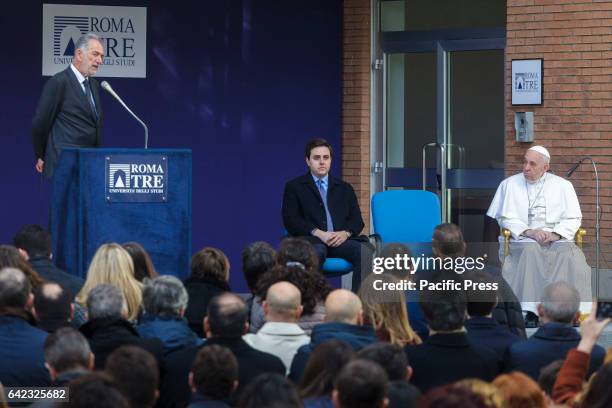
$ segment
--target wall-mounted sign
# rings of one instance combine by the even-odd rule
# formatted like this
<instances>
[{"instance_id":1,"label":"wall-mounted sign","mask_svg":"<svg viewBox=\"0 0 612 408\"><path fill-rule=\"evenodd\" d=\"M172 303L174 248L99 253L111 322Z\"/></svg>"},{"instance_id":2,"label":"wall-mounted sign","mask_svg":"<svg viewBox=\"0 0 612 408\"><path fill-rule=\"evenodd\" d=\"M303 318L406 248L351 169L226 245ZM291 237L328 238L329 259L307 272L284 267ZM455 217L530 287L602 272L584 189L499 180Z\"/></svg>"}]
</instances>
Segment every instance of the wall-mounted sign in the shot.
<instances>
[{"instance_id":1,"label":"wall-mounted sign","mask_svg":"<svg viewBox=\"0 0 612 408\"><path fill-rule=\"evenodd\" d=\"M42 74L50 76L65 69L71 61L74 53L75 44L80 36L89 32L96 34L101 38L105 53L104 61L97 74L102 77L119 77L146 78L146 7L120 7L58 4L43 4L42 49Z\"/></svg>"},{"instance_id":2,"label":"wall-mounted sign","mask_svg":"<svg viewBox=\"0 0 612 408\"><path fill-rule=\"evenodd\" d=\"M512 60L512 105L541 105L543 101L543 59L527 59L523 60Z\"/></svg>"}]
</instances>

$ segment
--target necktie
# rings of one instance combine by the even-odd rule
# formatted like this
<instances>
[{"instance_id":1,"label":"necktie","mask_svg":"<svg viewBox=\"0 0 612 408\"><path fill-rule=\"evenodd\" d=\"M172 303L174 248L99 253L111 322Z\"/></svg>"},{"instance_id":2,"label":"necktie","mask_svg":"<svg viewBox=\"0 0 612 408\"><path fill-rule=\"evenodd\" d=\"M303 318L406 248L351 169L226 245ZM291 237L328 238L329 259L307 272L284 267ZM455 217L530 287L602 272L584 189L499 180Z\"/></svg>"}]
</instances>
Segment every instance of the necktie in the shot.
<instances>
[{"instance_id":1,"label":"necktie","mask_svg":"<svg viewBox=\"0 0 612 408\"><path fill-rule=\"evenodd\" d=\"M98 116L93 97L90 86L89 80L85 79L83 82L85 90L86 97L94 114L97 119L99 117Z\"/></svg>"},{"instance_id":2,"label":"necktie","mask_svg":"<svg viewBox=\"0 0 612 408\"><path fill-rule=\"evenodd\" d=\"M319 190L323 203L326 215L327 225L327 231L332 232L330 231L334 231L333 224L330 212L329 211L327 201L327 190L325 186L324 182L322 179L318 179L317 182L317 186Z\"/></svg>"}]
</instances>

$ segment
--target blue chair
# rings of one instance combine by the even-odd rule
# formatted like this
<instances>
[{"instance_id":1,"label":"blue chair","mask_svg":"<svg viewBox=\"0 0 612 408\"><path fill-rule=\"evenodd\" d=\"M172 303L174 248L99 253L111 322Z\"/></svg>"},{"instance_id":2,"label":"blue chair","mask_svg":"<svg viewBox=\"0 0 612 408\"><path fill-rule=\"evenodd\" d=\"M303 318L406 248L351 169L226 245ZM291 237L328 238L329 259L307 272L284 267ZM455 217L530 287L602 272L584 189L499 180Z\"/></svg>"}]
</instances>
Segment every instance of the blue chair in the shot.
<instances>
[{"instance_id":1,"label":"blue chair","mask_svg":"<svg viewBox=\"0 0 612 408\"><path fill-rule=\"evenodd\" d=\"M434 228L441 223L441 215L440 204L438 196L428 191L420 190L390 190L377 193L372 197L372 212L374 232L373 236L375 240L378 254L383 245L393 242L398 242L408 245L414 256L431 255L431 240Z\"/></svg>"}]
</instances>

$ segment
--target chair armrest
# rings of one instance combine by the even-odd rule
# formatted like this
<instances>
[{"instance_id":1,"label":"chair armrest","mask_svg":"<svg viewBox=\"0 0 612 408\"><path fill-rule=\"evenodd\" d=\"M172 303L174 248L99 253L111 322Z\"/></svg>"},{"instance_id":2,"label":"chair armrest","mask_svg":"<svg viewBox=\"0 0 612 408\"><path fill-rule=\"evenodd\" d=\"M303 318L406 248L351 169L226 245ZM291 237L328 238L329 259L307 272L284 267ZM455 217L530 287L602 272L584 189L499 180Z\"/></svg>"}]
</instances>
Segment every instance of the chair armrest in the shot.
<instances>
[{"instance_id":1,"label":"chair armrest","mask_svg":"<svg viewBox=\"0 0 612 408\"><path fill-rule=\"evenodd\" d=\"M511 236L511 232L510 230L505 228L501 228L500 230L500 234L504 237L504 258L508 256L509 252L509 243Z\"/></svg>"},{"instance_id":2,"label":"chair armrest","mask_svg":"<svg viewBox=\"0 0 612 408\"><path fill-rule=\"evenodd\" d=\"M582 228L579 228L575 235L575 241L576 245L582 249L583 245L583 241L584 237L587 233L586 229Z\"/></svg>"}]
</instances>

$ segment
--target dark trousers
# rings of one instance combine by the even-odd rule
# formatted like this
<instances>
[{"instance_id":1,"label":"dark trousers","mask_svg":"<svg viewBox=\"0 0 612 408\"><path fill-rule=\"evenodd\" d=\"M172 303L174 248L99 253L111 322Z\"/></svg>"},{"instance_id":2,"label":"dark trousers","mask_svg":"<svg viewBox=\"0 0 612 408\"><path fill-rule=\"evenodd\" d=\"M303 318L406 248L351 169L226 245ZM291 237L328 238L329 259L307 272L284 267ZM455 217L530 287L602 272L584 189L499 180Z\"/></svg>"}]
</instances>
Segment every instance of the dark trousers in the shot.
<instances>
[{"instance_id":1,"label":"dark trousers","mask_svg":"<svg viewBox=\"0 0 612 408\"><path fill-rule=\"evenodd\" d=\"M352 285L352 292L358 292L362 280L369 272L371 265L374 252L374 248L367 242L355 239L349 239L337 247L331 247L326 245L316 238L316 242L312 243L319 257L320 268L323 273L322 266L327 257L334 258L342 258L349 262L353 265Z\"/></svg>"}]
</instances>

